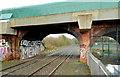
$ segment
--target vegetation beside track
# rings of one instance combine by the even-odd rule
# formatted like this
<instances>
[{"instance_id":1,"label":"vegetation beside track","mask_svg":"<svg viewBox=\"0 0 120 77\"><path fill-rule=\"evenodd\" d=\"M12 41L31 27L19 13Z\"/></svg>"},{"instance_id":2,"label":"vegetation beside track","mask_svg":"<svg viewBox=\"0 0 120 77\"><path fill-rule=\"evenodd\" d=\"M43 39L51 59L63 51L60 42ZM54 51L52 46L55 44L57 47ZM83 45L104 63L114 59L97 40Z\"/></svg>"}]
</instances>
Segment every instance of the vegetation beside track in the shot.
<instances>
[{"instance_id":1,"label":"vegetation beside track","mask_svg":"<svg viewBox=\"0 0 120 77\"><path fill-rule=\"evenodd\" d=\"M54 52L60 48L61 47L57 47L54 49L45 49L45 50L41 52L41 54L45 54Z\"/></svg>"},{"instance_id":2,"label":"vegetation beside track","mask_svg":"<svg viewBox=\"0 0 120 77\"><path fill-rule=\"evenodd\" d=\"M60 48L68 46L72 44L79 44L78 40L76 38L70 39L63 35L62 35L58 37L48 37L44 38L44 47L45 45L46 49L40 53L43 54L51 53L59 49Z\"/></svg>"}]
</instances>

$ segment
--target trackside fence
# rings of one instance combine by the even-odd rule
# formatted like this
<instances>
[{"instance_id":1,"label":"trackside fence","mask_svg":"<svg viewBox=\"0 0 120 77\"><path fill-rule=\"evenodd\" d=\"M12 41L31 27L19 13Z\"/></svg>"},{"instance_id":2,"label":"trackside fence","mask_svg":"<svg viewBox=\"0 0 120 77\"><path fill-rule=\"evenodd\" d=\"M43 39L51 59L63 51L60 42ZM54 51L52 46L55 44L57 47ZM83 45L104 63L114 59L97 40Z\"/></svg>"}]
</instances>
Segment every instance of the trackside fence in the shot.
<instances>
[{"instance_id":1,"label":"trackside fence","mask_svg":"<svg viewBox=\"0 0 120 77\"><path fill-rule=\"evenodd\" d=\"M87 63L91 72L91 75L94 76L99 76L97 77L101 76L102 77L102 76L109 77L114 77L112 73L110 73L110 72L103 64L103 63L94 56L93 57L92 53L88 51L87 54Z\"/></svg>"}]
</instances>

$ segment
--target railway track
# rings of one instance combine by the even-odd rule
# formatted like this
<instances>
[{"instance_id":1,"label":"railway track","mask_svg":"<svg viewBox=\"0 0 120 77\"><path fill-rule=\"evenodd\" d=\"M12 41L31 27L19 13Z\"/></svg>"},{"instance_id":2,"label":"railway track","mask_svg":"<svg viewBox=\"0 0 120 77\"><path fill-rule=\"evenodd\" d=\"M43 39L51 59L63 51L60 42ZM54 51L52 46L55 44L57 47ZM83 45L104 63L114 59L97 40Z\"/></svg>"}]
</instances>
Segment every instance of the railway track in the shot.
<instances>
[{"instance_id":1,"label":"railway track","mask_svg":"<svg viewBox=\"0 0 120 77\"><path fill-rule=\"evenodd\" d=\"M43 69L45 69L46 67L51 67L50 65L52 65L52 64L54 65L55 61L58 61L58 62L55 63L60 63L56 65L57 66L50 71L50 73L48 74L47 73L43 75L48 75L48 77L51 77L52 75L54 75L55 71L71 56L71 54L69 54L63 59L60 62L58 61L58 58L59 58L60 61L61 57L58 57L54 59L45 64L28 75L28 77L31 77L37 74L36 73L39 73L37 75L42 75L42 72L45 72ZM41 71L43 71L41 72ZM41 73L41 74L40 73Z\"/></svg>"},{"instance_id":2,"label":"railway track","mask_svg":"<svg viewBox=\"0 0 120 77\"><path fill-rule=\"evenodd\" d=\"M1 70L0 71L1 72L7 72L7 73L2 75L2 77L3 77L9 74L21 69L25 67L27 67L40 61L40 59L44 58L43 57L39 57L34 60L30 60L23 62L17 64L6 68ZM7 71L11 70L10 71L10 72ZM22 67L22 65L23 65L23 66ZM16 67L17 67L17 68L16 69Z\"/></svg>"},{"instance_id":3,"label":"railway track","mask_svg":"<svg viewBox=\"0 0 120 77\"><path fill-rule=\"evenodd\" d=\"M9 75L10 74L17 71L23 69L23 68L27 68L29 66L37 63L40 62L40 59L38 59L34 61L31 61L32 62L28 61L3 69L1 72L6 72L5 74L2 75L2 77ZM55 60L61 56L62 54L51 60L52 63ZM44 59L50 58L49 57L45 57ZM45 65L48 65L49 63ZM23 66L20 66L20 65L23 65ZM18 67L17 69L16 67ZM28 62L30 62L28 63ZM20 67L19 67L20 66ZM8 72L9 71L9 72Z\"/></svg>"},{"instance_id":4,"label":"railway track","mask_svg":"<svg viewBox=\"0 0 120 77\"><path fill-rule=\"evenodd\" d=\"M41 59L40 57L39 59L37 58L33 60L24 62L16 65L11 66L7 68L1 70L2 74L2 77L6 76L15 75L25 75L29 77L36 75L36 74L41 75L41 74L38 74L41 70L43 73L42 74L52 76L53 74L54 76L55 71L70 57L72 50L68 50L70 49L69 48L65 48L65 52L64 50L59 50L59 52L58 53L60 54L57 54L54 56L53 54L50 56L45 55L47 56ZM49 69L46 69L50 67L52 69L50 70L45 74L44 74L44 70L45 70L45 71ZM68 52L69 51L69 53L66 53L66 50ZM54 67L52 67L53 64Z\"/></svg>"},{"instance_id":5,"label":"railway track","mask_svg":"<svg viewBox=\"0 0 120 77\"><path fill-rule=\"evenodd\" d=\"M49 74L48 76L51 77L53 74L54 76L54 74L59 67L70 57L70 55L68 56L60 63L59 62L59 66L58 64L57 67L52 70Z\"/></svg>"},{"instance_id":6,"label":"railway track","mask_svg":"<svg viewBox=\"0 0 120 77\"><path fill-rule=\"evenodd\" d=\"M33 61L31 60L26 60L28 61L21 62L17 64L7 67L1 70L0 71L1 72L2 72L9 69L13 68L17 66L19 66L28 62ZM29 59L34 58L36 57L32 57ZM45 57L45 56L44 55L44 57Z\"/></svg>"},{"instance_id":7,"label":"railway track","mask_svg":"<svg viewBox=\"0 0 120 77\"><path fill-rule=\"evenodd\" d=\"M0 71L1 72L8 69L18 66L22 64L24 64L31 61L32 60L26 60L28 61L21 62L17 64L7 67L1 70Z\"/></svg>"}]
</instances>

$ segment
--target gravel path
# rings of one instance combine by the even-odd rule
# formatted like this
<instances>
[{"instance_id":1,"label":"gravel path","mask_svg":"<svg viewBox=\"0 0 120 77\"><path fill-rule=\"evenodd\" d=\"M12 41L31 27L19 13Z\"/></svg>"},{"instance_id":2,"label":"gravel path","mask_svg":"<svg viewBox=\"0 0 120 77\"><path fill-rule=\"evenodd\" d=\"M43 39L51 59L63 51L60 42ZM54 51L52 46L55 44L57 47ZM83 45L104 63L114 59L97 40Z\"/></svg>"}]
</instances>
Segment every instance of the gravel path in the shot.
<instances>
[{"instance_id":1,"label":"gravel path","mask_svg":"<svg viewBox=\"0 0 120 77\"><path fill-rule=\"evenodd\" d=\"M78 63L79 57L73 56L67 60L56 72L55 75L90 75L90 72L87 65L79 62Z\"/></svg>"}]
</instances>

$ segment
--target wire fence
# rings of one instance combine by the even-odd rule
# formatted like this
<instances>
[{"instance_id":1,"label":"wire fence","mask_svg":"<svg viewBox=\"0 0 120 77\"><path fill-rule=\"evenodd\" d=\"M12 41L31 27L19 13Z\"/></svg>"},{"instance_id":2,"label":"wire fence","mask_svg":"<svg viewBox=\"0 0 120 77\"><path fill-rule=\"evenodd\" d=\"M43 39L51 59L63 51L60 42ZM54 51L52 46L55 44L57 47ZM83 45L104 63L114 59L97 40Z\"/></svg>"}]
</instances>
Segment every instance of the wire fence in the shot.
<instances>
[{"instance_id":1,"label":"wire fence","mask_svg":"<svg viewBox=\"0 0 120 77\"><path fill-rule=\"evenodd\" d=\"M91 52L87 52L87 63L91 72L91 75L103 76L110 77L114 77L114 75L104 66L102 62L92 55Z\"/></svg>"},{"instance_id":2,"label":"wire fence","mask_svg":"<svg viewBox=\"0 0 120 77\"><path fill-rule=\"evenodd\" d=\"M100 27L99 29L105 28L104 29L106 30L104 31L103 32L104 35L103 36L101 31L101 35L99 34L98 36L97 34L95 35L94 31L92 32L91 30L90 38L90 50L94 56L101 60L104 64L118 64L116 65L120 64L119 60L120 62L120 43L119 45L120 41L120 26L115 26L111 27ZM91 44L92 41L94 40L97 39L94 44ZM92 29L96 30L99 28L95 27Z\"/></svg>"},{"instance_id":3,"label":"wire fence","mask_svg":"<svg viewBox=\"0 0 120 77\"><path fill-rule=\"evenodd\" d=\"M2 70L2 62L0 60L0 70ZM2 76L2 72L0 72L0 77Z\"/></svg>"}]
</instances>

